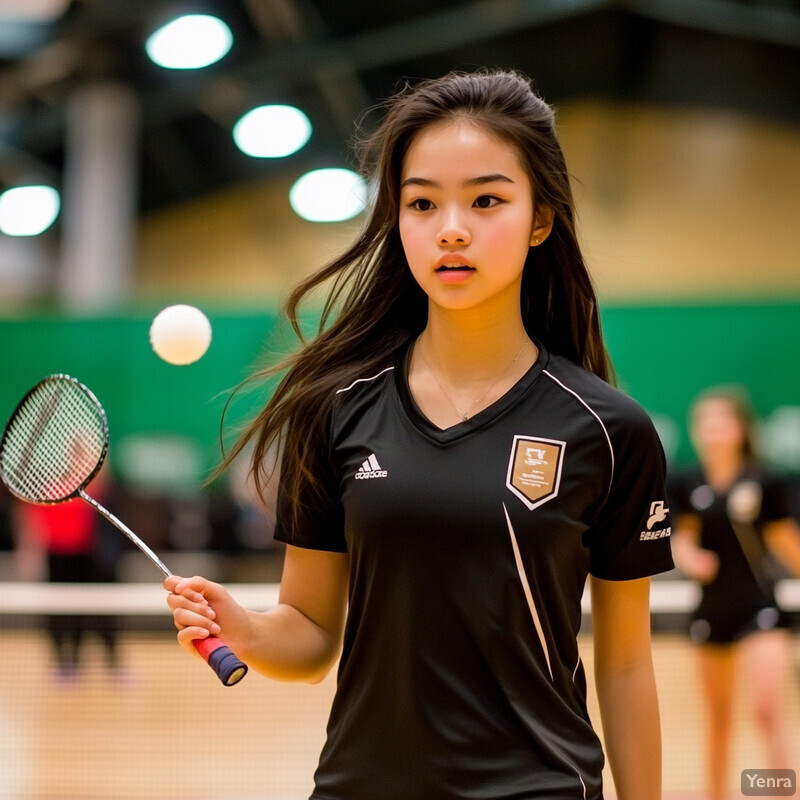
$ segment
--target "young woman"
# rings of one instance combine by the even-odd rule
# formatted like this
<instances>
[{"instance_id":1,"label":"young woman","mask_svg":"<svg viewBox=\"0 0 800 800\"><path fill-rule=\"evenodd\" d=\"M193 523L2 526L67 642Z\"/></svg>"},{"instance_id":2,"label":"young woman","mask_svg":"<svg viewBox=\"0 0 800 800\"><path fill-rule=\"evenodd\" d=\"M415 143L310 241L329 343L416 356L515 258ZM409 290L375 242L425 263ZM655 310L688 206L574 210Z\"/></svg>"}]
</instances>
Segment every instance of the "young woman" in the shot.
<instances>
[{"instance_id":1,"label":"young woman","mask_svg":"<svg viewBox=\"0 0 800 800\"><path fill-rule=\"evenodd\" d=\"M319 681L339 659L337 691L315 780L313 800L600 799L603 751L587 715L585 678L576 643L586 576L592 574L596 675L607 749L620 800L653 800L660 797L660 729L649 641L649 574L671 568L662 450L646 413L607 383L609 368L598 322L594 291L577 243L571 192L551 110L517 73L450 74L397 95L366 151L376 154L377 197L363 234L346 254L301 286L289 300L290 317L307 293L333 279L325 315L337 317L291 359L282 383L242 441L255 440L254 475L262 487L270 448L282 447L276 536L288 545L278 607L263 614L241 609L221 586L200 578L166 580L179 640L188 651L193 639L220 632L238 655L264 675L281 680Z\"/></svg>"},{"instance_id":2,"label":"young woman","mask_svg":"<svg viewBox=\"0 0 800 800\"><path fill-rule=\"evenodd\" d=\"M700 467L676 477L670 493L675 530L675 560L681 571L702 584L702 594L689 631L697 646L699 674L708 710L708 775L710 800L726 799L733 707L735 669L739 664L744 670L755 719L766 742L770 768L790 768L792 762L780 715L788 657L788 643L783 614L775 601L775 561L769 557L775 555L793 572L800 576L800 531L790 517L782 483L757 463L753 439L753 418L744 395L738 390L722 388L705 391L693 404L690 414L690 431Z\"/></svg>"}]
</instances>

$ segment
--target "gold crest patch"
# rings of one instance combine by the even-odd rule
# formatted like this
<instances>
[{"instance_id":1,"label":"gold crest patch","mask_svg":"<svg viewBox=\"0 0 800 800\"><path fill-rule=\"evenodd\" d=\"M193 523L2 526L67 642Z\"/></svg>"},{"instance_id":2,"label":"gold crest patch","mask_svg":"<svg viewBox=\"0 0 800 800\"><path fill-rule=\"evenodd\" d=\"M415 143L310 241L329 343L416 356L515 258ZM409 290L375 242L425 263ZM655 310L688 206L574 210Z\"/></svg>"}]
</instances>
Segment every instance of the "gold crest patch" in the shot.
<instances>
[{"instance_id":1,"label":"gold crest patch","mask_svg":"<svg viewBox=\"0 0 800 800\"><path fill-rule=\"evenodd\" d=\"M517 495L530 510L546 502L557 495L559 490L563 457L566 443L561 441L523 436L517 435L514 439L509 464L507 483L508 488Z\"/></svg>"}]
</instances>

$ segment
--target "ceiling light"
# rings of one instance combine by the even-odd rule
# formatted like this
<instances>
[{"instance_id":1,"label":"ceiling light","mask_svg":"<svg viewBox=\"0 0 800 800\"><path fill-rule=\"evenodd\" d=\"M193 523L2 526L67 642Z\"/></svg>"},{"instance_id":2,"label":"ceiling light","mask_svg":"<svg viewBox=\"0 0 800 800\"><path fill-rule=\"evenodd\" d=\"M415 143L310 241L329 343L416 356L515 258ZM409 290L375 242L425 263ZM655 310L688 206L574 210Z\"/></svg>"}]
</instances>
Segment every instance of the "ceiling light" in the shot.
<instances>
[{"instance_id":1,"label":"ceiling light","mask_svg":"<svg viewBox=\"0 0 800 800\"><path fill-rule=\"evenodd\" d=\"M0 231L9 236L35 236L40 234L52 225L58 215L60 207L60 198L58 193L53 187L42 185L32 185L12 188L0 194Z\"/></svg>"},{"instance_id":2,"label":"ceiling light","mask_svg":"<svg viewBox=\"0 0 800 800\"><path fill-rule=\"evenodd\" d=\"M233 138L238 148L247 155L259 158L279 158L288 156L298 151L307 143L311 135L312 127L308 118L300 109L286 105L264 105L253 109L242 116L233 128Z\"/></svg>"},{"instance_id":3,"label":"ceiling light","mask_svg":"<svg viewBox=\"0 0 800 800\"><path fill-rule=\"evenodd\" d=\"M289 196L291 207L301 218L315 222L336 222L351 219L360 213L366 207L368 191L365 181L356 173L348 169L331 168L315 170L307 173L297 180L290 190Z\"/></svg>"},{"instance_id":4,"label":"ceiling light","mask_svg":"<svg viewBox=\"0 0 800 800\"><path fill-rule=\"evenodd\" d=\"M214 63L226 55L232 46L233 36L230 29L222 20L210 15L193 14L179 17L155 31L147 40L145 46L146 52L153 62L162 67L170 69L199 69Z\"/></svg>"}]
</instances>

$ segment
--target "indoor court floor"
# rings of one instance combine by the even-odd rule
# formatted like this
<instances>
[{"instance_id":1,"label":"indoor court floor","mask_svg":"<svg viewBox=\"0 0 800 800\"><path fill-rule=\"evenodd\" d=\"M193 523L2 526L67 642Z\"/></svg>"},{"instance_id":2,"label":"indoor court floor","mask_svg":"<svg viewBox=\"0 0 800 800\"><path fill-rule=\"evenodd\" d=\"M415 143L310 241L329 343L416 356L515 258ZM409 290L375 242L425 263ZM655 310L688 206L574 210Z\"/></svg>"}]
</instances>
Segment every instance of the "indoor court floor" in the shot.
<instances>
[{"instance_id":1,"label":"indoor court floor","mask_svg":"<svg viewBox=\"0 0 800 800\"><path fill-rule=\"evenodd\" d=\"M105 669L99 643L90 643L83 674L73 683L58 682L53 676L48 641L40 630L3 630L0 666L0 800L178 800L302 800L309 796L311 777L323 738L327 710L334 688L333 674L317 686L272 683L251 672L237 687L223 688L200 660L190 660L166 632L125 632L120 642L124 672L112 677ZM654 649L663 726L665 800L701 800L702 779L703 716L696 688L691 649L682 635L665 634L655 637ZM737 699L737 731L731 781L732 798L737 796L740 770L762 766L760 744L741 697ZM785 705L792 741L800 744L800 642L793 640L794 672ZM581 639L587 675L591 676L591 639ZM590 686L590 704L594 720L599 718ZM610 776L606 781L606 800L613 799Z\"/></svg>"}]
</instances>

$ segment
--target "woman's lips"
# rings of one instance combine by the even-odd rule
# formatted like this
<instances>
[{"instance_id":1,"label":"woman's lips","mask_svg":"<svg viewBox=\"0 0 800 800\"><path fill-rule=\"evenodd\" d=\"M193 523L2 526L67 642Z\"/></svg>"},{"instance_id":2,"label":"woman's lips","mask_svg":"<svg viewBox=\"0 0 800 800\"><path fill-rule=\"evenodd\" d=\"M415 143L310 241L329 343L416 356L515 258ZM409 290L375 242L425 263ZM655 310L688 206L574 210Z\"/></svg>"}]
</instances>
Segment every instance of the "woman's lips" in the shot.
<instances>
[{"instance_id":1,"label":"woman's lips","mask_svg":"<svg viewBox=\"0 0 800 800\"><path fill-rule=\"evenodd\" d=\"M475 271L473 267L466 265L447 264L438 266L435 271L440 280L449 283L455 283L462 282L468 279Z\"/></svg>"}]
</instances>

